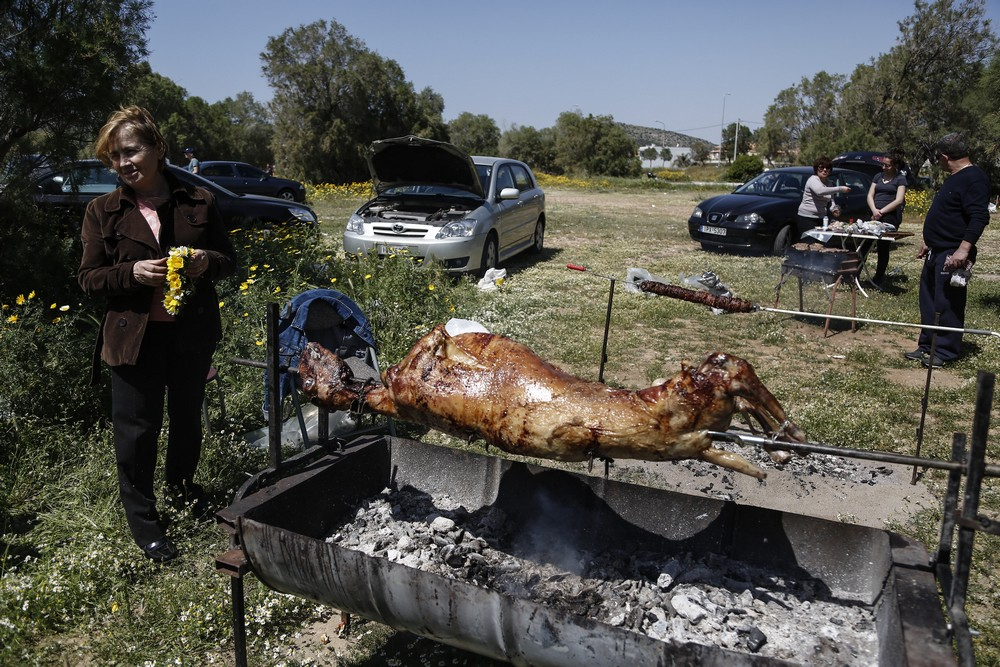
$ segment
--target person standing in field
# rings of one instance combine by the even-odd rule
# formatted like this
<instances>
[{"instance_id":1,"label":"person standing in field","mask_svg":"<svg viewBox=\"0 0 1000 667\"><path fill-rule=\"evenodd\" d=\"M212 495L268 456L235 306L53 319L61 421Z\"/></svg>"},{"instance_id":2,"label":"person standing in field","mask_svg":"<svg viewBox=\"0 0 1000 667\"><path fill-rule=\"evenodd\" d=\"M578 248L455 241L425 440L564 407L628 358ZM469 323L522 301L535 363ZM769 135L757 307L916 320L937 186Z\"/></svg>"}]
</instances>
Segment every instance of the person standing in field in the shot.
<instances>
[{"instance_id":1,"label":"person standing in field","mask_svg":"<svg viewBox=\"0 0 1000 667\"><path fill-rule=\"evenodd\" d=\"M906 175L902 172L905 163L902 152L894 149L888 155L883 157L883 170L873 178L867 197L867 203L874 220L886 225L891 225L892 231L896 231L901 223L906 191ZM882 284L888 264L892 241L880 239L877 243L877 258L876 269L871 280L877 288L882 289Z\"/></svg>"},{"instance_id":2,"label":"person standing in field","mask_svg":"<svg viewBox=\"0 0 1000 667\"><path fill-rule=\"evenodd\" d=\"M934 325L936 317L938 326L965 329L965 313L967 298L967 286L977 255L976 245L990 219L989 208L990 182L985 172L970 161L968 145L962 135L954 132L941 138L936 146L936 156L939 164L949 175L934 197L923 224L923 244L916 257L924 260L919 287L921 325ZM923 365L938 368L957 359L962 351L962 332L921 329L917 348L904 355L907 359L921 361ZM934 355L930 354L932 338L936 336Z\"/></svg>"},{"instance_id":3,"label":"person standing in field","mask_svg":"<svg viewBox=\"0 0 1000 667\"><path fill-rule=\"evenodd\" d=\"M157 510L154 483L159 441L166 413L169 422L164 471L168 496L199 514L205 507L205 492L194 480L202 445L202 401L215 347L222 336L221 316L215 282L235 273L236 255L211 192L177 180L166 167L167 145L147 110L132 105L113 112L97 137L95 155L118 175L121 186L89 202L81 230L82 256L77 279L84 293L106 300L106 311L97 336L92 381L98 380L101 359L111 367L111 412L119 492L132 537L145 556L159 563L173 560L179 554Z\"/></svg>"}]
</instances>

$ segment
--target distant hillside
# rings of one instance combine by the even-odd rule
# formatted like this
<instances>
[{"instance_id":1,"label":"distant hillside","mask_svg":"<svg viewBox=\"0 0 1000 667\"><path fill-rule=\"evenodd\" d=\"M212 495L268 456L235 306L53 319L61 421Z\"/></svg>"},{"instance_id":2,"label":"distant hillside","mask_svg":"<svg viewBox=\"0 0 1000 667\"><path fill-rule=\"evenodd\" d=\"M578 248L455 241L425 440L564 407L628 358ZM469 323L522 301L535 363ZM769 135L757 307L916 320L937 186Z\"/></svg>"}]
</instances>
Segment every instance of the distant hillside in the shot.
<instances>
[{"instance_id":1,"label":"distant hillside","mask_svg":"<svg viewBox=\"0 0 1000 667\"><path fill-rule=\"evenodd\" d=\"M691 147L698 143L712 145L711 143L703 139L670 131L666 131L662 129L645 127L619 122L618 125L623 128L630 138L634 140L637 146L657 145L670 148L679 146L684 147Z\"/></svg>"}]
</instances>

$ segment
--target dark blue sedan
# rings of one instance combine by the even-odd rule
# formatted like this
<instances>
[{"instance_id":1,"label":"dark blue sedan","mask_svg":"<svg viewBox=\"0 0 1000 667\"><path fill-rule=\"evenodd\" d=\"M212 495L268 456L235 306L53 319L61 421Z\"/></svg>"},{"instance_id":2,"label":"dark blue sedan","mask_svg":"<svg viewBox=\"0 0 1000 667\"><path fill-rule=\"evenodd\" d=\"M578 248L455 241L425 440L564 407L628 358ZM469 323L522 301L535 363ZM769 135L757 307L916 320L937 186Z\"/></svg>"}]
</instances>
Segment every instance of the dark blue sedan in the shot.
<instances>
[{"instance_id":1,"label":"dark blue sedan","mask_svg":"<svg viewBox=\"0 0 1000 667\"><path fill-rule=\"evenodd\" d=\"M706 250L753 252L783 256L788 247L797 240L795 236L797 213L806 181L813 173L812 167L788 167L766 171L735 189L732 193L711 198L700 203L694 210L688 222L690 236ZM850 193L836 195L834 199L841 210L840 219L865 218L868 214L866 199L871 177L857 171L835 168L829 178L830 185L850 186Z\"/></svg>"}]
</instances>

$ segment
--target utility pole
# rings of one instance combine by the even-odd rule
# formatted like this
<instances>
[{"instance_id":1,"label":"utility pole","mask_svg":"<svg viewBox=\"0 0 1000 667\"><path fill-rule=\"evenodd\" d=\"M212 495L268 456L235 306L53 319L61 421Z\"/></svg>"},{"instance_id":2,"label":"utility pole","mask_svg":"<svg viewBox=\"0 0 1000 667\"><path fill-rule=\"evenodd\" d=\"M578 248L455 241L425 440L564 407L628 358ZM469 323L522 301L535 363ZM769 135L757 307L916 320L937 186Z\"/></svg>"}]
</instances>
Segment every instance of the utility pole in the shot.
<instances>
[{"instance_id":1,"label":"utility pole","mask_svg":"<svg viewBox=\"0 0 1000 667\"><path fill-rule=\"evenodd\" d=\"M732 94L728 92L723 96L722 114L722 118L720 132L719 159L719 164L722 164L725 123L725 115L726 97Z\"/></svg>"},{"instance_id":2,"label":"utility pole","mask_svg":"<svg viewBox=\"0 0 1000 667\"><path fill-rule=\"evenodd\" d=\"M738 118L735 131L734 138L734 142L733 161L735 161L737 154L738 138L741 120Z\"/></svg>"}]
</instances>

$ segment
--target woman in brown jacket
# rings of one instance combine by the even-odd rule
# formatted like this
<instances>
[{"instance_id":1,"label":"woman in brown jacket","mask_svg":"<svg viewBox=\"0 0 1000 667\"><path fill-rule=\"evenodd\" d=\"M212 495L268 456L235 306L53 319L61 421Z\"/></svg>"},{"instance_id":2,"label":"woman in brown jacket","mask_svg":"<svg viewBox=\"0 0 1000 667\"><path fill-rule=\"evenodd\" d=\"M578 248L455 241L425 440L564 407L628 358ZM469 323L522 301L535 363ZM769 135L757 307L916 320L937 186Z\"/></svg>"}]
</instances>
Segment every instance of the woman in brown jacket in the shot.
<instances>
[{"instance_id":1,"label":"woman in brown jacket","mask_svg":"<svg viewBox=\"0 0 1000 667\"><path fill-rule=\"evenodd\" d=\"M204 504L203 491L193 480L202 446L201 406L212 356L223 331L214 282L235 272L236 256L210 192L178 182L166 169L167 145L147 110L132 105L112 113L96 141L96 156L118 174L121 186L89 203L82 227L83 254L77 280L87 294L106 297L107 308L95 352L112 368L112 416L120 495L133 538L146 556L160 563L177 557L177 548L165 533L157 509L153 488L158 442L166 408L169 421L164 477L169 493L197 508ZM171 248L188 248L181 273L189 291L177 306L164 306L164 293L170 290L167 259Z\"/></svg>"}]
</instances>

